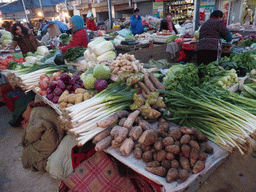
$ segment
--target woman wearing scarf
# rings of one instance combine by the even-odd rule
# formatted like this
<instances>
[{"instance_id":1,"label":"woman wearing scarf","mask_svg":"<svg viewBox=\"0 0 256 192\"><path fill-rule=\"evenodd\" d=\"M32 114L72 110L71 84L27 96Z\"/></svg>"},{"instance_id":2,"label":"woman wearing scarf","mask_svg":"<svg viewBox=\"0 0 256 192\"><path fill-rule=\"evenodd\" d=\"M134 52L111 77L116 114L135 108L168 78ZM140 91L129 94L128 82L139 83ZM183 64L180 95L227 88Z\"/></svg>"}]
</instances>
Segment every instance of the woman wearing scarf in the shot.
<instances>
[{"instance_id":1,"label":"woman wearing scarf","mask_svg":"<svg viewBox=\"0 0 256 192\"><path fill-rule=\"evenodd\" d=\"M84 28L84 21L82 17L78 15L73 15L70 20L71 22L73 35L68 45L62 48L61 49L62 53L65 53L69 48L74 47L82 46L86 48L87 48L88 42L88 37L85 29Z\"/></svg>"},{"instance_id":2,"label":"woman wearing scarf","mask_svg":"<svg viewBox=\"0 0 256 192\"><path fill-rule=\"evenodd\" d=\"M10 46L10 52L14 52L15 49L17 45L19 46L22 52L22 54L26 54L26 53L30 52L34 53L38 49L36 48L42 44L36 39L31 30L23 26L22 24L17 23L13 25L11 29L11 32L13 35L14 36L13 41Z\"/></svg>"},{"instance_id":3,"label":"woman wearing scarf","mask_svg":"<svg viewBox=\"0 0 256 192\"><path fill-rule=\"evenodd\" d=\"M215 10L211 15L209 19L201 26L199 33L199 40L196 48L197 52L197 61L198 65L203 64L207 65L210 63L219 59L221 55L221 38L225 39L228 43L232 41L232 36L224 24L221 20L223 16L223 12L219 10Z\"/></svg>"}]
</instances>

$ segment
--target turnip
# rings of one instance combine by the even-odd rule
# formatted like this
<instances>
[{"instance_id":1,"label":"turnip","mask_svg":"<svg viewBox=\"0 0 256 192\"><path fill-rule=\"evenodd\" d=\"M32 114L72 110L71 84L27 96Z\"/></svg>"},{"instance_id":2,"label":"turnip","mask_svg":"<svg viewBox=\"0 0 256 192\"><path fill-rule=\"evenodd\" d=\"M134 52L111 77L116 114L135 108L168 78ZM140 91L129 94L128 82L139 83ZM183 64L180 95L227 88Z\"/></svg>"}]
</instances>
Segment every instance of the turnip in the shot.
<instances>
[{"instance_id":1,"label":"turnip","mask_svg":"<svg viewBox=\"0 0 256 192\"><path fill-rule=\"evenodd\" d=\"M55 81L51 81L49 84L49 88L52 90L54 90L56 88L57 84L57 82Z\"/></svg>"},{"instance_id":2,"label":"turnip","mask_svg":"<svg viewBox=\"0 0 256 192\"><path fill-rule=\"evenodd\" d=\"M101 91L107 88L108 86L108 84L106 80L104 79L98 79L95 83L95 89L100 92Z\"/></svg>"},{"instance_id":3,"label":"turnip","mask_svg":"<svg viewBox=\"0 0 256 192\"><path fill-rule=\"evenodd\" d=\"M66 85L65 84L62 80L58 80L57 83L57 87L63 90L67 89L66 88Z\"/></svg>"},{"instance_id":4,"label":"turnip","mask_svg":"<svg viewBox=\"0 0 256 192\"><path fill-rule=\"evenodd\" d=\"M63 92L60 88L56 87L54 90L54 95L56 96L60 96Z\"/></svg>"}]
</instances>

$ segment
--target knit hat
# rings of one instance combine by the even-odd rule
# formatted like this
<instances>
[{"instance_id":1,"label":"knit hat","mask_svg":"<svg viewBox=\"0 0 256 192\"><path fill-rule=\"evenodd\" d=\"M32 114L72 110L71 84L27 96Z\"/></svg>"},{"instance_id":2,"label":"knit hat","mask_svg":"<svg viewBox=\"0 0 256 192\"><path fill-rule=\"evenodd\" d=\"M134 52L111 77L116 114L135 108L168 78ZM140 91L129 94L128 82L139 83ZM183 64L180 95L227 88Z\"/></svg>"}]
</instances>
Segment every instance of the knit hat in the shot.
<instances>
[{"instance_id":1,"label":"knit hat","mask_svg":"<svg viewBox=\"0 0 256 192\"><path fill-rule=\"evenodd\" d=\"M71 20L76 27L76 29L77 31L83 28L84 26L84 21L82 17L78 15L75 15L71 17Z\"/></svg>"}]
</instances>

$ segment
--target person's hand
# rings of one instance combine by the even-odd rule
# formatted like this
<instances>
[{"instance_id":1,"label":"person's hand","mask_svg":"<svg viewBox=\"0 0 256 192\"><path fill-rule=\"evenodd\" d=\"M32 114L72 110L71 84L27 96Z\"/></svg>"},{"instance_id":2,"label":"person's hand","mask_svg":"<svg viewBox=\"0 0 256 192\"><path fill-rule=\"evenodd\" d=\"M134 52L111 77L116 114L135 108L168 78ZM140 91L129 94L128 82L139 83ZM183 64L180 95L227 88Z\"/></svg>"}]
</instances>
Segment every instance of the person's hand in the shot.
<instances>
[{"instance_id":1,"label":"person's hand","mask_svg":"<svg viewBox=\"0 0 256 192\"><path fill-rule=\"evenodd\" d=\"M9 50L10 53L14 53L16 51L14 50Z\"/></svg>"}]
</instances>

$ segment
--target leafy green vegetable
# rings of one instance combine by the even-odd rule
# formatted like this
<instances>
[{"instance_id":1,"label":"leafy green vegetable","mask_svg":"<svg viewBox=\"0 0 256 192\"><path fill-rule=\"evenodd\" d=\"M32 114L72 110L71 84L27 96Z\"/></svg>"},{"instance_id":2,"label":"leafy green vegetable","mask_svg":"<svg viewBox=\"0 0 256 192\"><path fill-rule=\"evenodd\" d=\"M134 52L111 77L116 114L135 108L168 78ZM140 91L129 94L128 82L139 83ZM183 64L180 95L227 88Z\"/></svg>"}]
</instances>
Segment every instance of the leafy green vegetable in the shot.
<instances>
[{"instance_id":1,"label":"leafy green vegetable","mask_svg":"<svg viewBox=\"0 0 256 192\"><path fill-rule=\"evenodd\" d=\"M241 43L241 46L246 46L244 47L249 46L250 46L254 43L256 43L256 39L252 38L249 38L245 40Z\"/></svg>"},{"instance_id":2,"label":"leafy green vegetable","mask_svg":"<svg viewBox=\"0 0 256 192\"><path fill-rule=\"evenodd\" d=\"M87 74L86 76L82 76L81 79L83 82L85 88L88 89L94 89L94 86L97 79L91 74Z\"/></svg>"},{"instance_id":3,"label":"leafy green vegetable","mask_svg":"<svg viewBox=\"0 0 256 192\"><path fill-rule=\"evenodd\" d=\"M153 59L149 60L149 62L144 64L144 67L147 68L154 68L163 69L167 69L171 67L171 66L175 64L176 63L170 63L165 59L157 60L157 61Z\"/></svg>"},{"instance_id":4,"label":"leafy green vegetable","mask_svg":"<svg viewBox=\"0 0 256 192\"><path fill-rule=\"evenodd\" d=\"M87 49L81 46L77 46L79 47L72 47L67 50L63 55L63 58L67 60L68 62L73 61L78 58L84 56L84 53L86 50Z\"/></svg>"},{"instance_id":5,"label":"leafy green vegetable","mask_svg":"<svg viewBox=\"0 0 256 192\"><path fill-rule=\"evenodd\" d=\"M93 72L93 76L97 78L97 79L101 79L101 78L105 79L109 79L110 75L111 72L109 67L105 65L101 64L97 65L96 65Z\"/></svg>"},{"instance_id":6,"label":"leafy green vegetable","mask_svg":"<svg viewBox=\"0 0 256 192\"><path fill-rule=\"evenodd\" d=\"M68 34L64 33L59 36L61 37L59 37L62 44L67 45L68 44L70 40L70 36Z\"/></svg>"},{"instance_id":7,"label":"leafy green vegetable","mask_svg":"<svg viewBox=\"0 0 256 192\"><path fill-rule=\"evenodd\" d=\"M10 61L8 67L6 68L11 70L15 69L15 68L18 63L15 61Z\"/></svg>"},{"instance_id":8,"label":"leafy green vegetable","mask_svg":"<svg viewBox=\"0 0 256 192\"><path fill-rule=\"evenodd\" d=\"M164 77L163 83L166 89L173 90L177 89L179 86L183 87L190 86L194 86L199 84L198 68L192 63L187 63L186 65L182 65L182 64L172 66L168 71L165 78Z\"/></svg>"}]
</instances>

